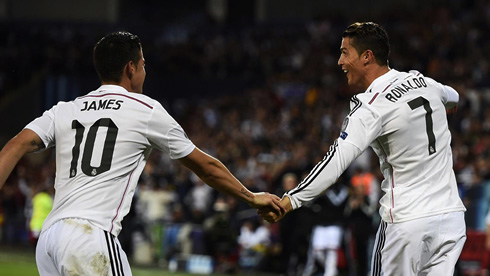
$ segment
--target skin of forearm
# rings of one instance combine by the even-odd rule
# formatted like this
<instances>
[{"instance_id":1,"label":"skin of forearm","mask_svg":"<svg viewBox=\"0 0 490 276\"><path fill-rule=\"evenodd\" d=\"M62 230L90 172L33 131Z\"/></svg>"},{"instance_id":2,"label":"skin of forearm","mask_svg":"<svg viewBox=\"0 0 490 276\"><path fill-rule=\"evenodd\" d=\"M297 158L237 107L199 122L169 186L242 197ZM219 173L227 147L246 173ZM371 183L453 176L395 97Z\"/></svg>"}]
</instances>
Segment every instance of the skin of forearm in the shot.
<instances>
[{"instance_id":1,"label":"skin of forearm","mask_svg":"<svg viewBox=\"0 0 490 276\"><path fill-rule=\"evenodd\" d=\"M0 190L13 170L20 159L26 154L40 149L44 147L44 145L38 137L33 131L29 130L23 130L16 136L9 141L0 152Z\"/></svg>"},{"instance_id":2,"label":"skin of forearm","mask_svg":"<svg viewBox=\"0 0 490 276\"><path fill-rule=\"evenodd\" d=\"M205 183L221 192L234 196L250 204L254 203L253 202L254 194L251 192L237 180L221 162L213 158L213 159L208 162L207 171L201 171L199 176Z\"/></svg>"}]
</instances>

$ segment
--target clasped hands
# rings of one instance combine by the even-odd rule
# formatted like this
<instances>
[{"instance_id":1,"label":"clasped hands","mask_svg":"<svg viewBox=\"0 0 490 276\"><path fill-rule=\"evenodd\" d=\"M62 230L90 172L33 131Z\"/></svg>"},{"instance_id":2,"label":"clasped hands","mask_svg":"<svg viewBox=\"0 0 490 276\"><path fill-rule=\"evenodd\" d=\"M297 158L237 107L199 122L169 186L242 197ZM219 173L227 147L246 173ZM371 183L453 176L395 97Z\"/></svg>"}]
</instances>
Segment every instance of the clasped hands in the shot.
<instances>
[{"instance_id":1,"label":"clasped hands","mask_svg":"<svg viewBox=\"0 0 490 276\"><path fill-rule=\"evenodd\" d=\"M286 214L293 210L292 208L289 197L286 196L281 199L277 196L273 194L267 193L256 193L253 202L249 205L257 209L257 213L265 220L270 223L274 223L278 221L283 218Z\"/></svg>"}]
</instances>

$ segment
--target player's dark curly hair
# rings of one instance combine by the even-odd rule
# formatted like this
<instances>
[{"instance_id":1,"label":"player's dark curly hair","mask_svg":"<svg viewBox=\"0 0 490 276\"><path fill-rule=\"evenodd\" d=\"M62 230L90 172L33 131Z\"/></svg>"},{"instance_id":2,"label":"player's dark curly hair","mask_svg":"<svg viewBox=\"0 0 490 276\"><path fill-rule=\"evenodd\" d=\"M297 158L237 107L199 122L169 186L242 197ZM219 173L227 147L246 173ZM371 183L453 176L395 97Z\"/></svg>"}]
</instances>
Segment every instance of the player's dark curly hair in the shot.
<instances>
[{"instance_id":1,"label":"player's dark curly hair","mask_svg":"<svg viewBox=\"0 0 490 276\"><path fill-rule=\"evenodd\" d=\"M101 82L118 83L121 81L123 70L125 66L129 61L133 61L137 65L141 56L140 52L142 48L140 40L138 36L124 31L119 31L110 34L102 38L94 47L93 54L94 65Z\"/></svg>"},{"instance_id":2,"label":"player's dark curly hair","mask_svg":"<svg viewBox=\"0 0 490 276\"><path fill-rule=\"evenodd\" d=\"M390 52L390 45L388 36L385 30L379 25L375 23L371 22L361 22L363 23L356 22L347 27L347 29L343 32L342 36L343 38L348 37L351 39L352 46L356 49L359 54L361 54L368 49L372 51L376 59L377 64L382 65L388 65L388 59Z\"/></svg>"}]
</instances>

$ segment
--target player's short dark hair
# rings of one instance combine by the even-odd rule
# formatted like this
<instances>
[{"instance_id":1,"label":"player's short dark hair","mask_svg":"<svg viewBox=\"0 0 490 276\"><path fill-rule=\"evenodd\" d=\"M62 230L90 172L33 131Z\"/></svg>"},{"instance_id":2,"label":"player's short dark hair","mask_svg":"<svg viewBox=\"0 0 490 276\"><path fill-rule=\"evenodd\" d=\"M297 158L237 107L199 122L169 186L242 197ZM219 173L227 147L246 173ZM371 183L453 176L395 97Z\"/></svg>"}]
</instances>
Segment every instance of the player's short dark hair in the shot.
<instances>
[{"instance_id":1,"label":"player's short dark hair","mask_svg":"<svg viewBox=\"0 0 490 276\"><path fill-rule=\"evenodd\" d=\"M107 35L98 41L94 48L93 53L94 66L101 81L106 82L114 82L118 83L121 81L123 70L126 65L129 61L133 61L137 65L139 60L141 57L141 50L142 48L140 40L138 36L124 31L118 31Z\"/></svg>"},{"instance_id":2,"label":"player's short dark hair","mask_svg":"<svg viewBox=\"0 0 490 276\"><path fill-rule=\"evenodd\" d=\"M382 65L388 65L388 59L390 52L390 46L389 39L387 33L384 28L377 24L372 22L357 22L352 24L346 28L342 35L343 38L348 37L351 39L352 46L356 49L359 54L361 54L367 50L371 50L376 58L377 64Z\"/></svg>"}]
</instances>

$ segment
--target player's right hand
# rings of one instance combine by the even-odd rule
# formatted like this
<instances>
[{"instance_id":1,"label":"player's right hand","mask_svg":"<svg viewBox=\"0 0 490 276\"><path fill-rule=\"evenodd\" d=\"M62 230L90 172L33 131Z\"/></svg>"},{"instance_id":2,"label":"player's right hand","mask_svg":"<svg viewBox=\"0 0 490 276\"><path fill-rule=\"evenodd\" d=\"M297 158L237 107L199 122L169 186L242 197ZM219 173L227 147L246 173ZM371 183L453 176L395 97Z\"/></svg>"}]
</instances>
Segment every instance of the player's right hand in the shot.
<instances>
[{"instance_id":1,"label":"player's right hand","mask_svg":"<svg viewBox=\"0 0 490 276\"><path fill-rule=\"evenodd\" d=\"M266 207L264 208L259 208L257 212L262 218L268 222L273 223L277 222L281 219L288 213L292 211L292 205L291 205L289 197L285 196L281 199L280 204L281 206L284 210L284 212L280 213L275 212L271 209Z\"/></svg>"},{"instance_id":2,"label":"player's right hand","mask_svg":"<svg viewBox=\"0 0 490 276\"><path fill-rule=\"evenodd\" d=\"M249 204L254 208L257 208L258 210L263 209L267 209L276 214L279 216L284 215L285 211L284 207L280 204L280 198L276 195L264 192L260 192L258 193L254 193L254 195L253 202Z\"/></svg>"}]
</instances>

